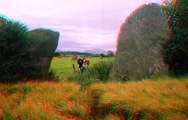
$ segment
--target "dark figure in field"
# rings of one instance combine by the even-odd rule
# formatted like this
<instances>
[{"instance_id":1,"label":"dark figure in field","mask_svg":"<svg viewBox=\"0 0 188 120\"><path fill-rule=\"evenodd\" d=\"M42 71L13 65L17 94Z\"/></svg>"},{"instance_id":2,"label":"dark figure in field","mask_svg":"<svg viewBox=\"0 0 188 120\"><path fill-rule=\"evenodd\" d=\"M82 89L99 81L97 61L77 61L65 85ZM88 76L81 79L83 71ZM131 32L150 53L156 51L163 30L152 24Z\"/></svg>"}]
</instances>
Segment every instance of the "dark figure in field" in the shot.
<instances>
[{"instance_id":1,"label":"dark figure in field","mask_svg":"<svg viewBox=\"0 0 188 120\"><path fill-rule=\"evenodd\" d=\"M82 74L83 72L83 68L84 70L83 66L83 62L84 64L83 59L79 58L77 62L79 66L79 68L81 72Z\"/></svg>"},{"instance_id":2,"label":"dark figure in field","mask_svg":"<svg viewBox=\"0 0 188 120\"><path fill-rule=\"evenodd\" d=\"M73 66L73 74L75 71L75 65L73 64L72 68Z\"/></svg>"}]
</instances>

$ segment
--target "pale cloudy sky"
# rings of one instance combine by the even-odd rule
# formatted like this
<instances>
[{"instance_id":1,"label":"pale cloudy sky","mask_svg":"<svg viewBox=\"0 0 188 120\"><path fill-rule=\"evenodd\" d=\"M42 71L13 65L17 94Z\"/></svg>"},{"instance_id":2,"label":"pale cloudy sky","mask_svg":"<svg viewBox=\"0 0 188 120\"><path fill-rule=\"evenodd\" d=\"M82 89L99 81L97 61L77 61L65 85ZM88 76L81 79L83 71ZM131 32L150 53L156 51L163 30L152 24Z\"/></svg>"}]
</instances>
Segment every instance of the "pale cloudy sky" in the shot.
<instances>
[{"instance_id":1,"label":"pale cloudy sky","mask_svg":"<svg viewBox=\"0 0 188 120\"><path fill-rule=\"evenodd\" d=\"M117 38L121 25L130 14L137 8L141 5L151 3L157 3L161 4L162 0L0 0L0 14L7 16L7 17L23 23L28 26L29 30L40 28L44 28L48 29L49 28L60 33L59 43L57 49L64 50L85 51L83 50L98 48L106 50L111 50L116 51L116 44Z\"/></svg>"}]
</instances>

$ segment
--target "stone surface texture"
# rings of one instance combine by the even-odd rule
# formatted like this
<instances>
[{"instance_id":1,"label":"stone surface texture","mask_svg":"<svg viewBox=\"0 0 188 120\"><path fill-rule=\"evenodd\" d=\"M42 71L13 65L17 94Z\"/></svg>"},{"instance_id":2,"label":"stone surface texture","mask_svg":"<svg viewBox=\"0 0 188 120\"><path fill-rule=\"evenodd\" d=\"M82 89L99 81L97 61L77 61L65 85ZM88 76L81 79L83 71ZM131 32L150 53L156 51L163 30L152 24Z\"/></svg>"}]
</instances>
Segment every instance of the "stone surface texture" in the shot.
<instances>
[{"instance_id":1,"label":"stone surface texture","mask_svg":"<svg viewBox=\"0 0 188 120\"><path fill-rule=\"evenodd\" d=\"M35 59L40 65L42 70L42 74L45 75L45 73L49 70L52 58L53 58L54 54L55 51L58 45L59 36L59 32L56 32L52 30L48 29L36 29L31 31L30 32L29 41L30 41L33 52L33 55Z\"/></svg>"},{"instance_id":2,"label":"stone surface texture","mask_svg":"<svg viewBox=\"0 0 188 120\"><path fill-rule=\"evenodd\" d=\"M152 78L162 74L167 74L168 72L168 68L165 64L163 60L163 55L164 51L163 44L164 44L167 39L168 41L169 35L168 21L166 18L159 5L154 3L150 3L152 4L143 5L141 6L132 13L125 21L121 26L117 41L117 45L115 61L112 70L111 68L110 76L116 78L123 80L135 80L145 78Z\"/></svg>"}]
</instances>

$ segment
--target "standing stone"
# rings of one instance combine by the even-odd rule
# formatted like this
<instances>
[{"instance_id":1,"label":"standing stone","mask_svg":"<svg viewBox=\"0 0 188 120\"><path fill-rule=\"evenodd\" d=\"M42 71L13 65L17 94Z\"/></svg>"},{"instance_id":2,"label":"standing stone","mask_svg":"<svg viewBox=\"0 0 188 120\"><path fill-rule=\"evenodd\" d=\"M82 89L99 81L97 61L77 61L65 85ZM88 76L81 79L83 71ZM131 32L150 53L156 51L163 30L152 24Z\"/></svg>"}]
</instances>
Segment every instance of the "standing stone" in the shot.
<instances>
[{"instance_id":1,"label":"standing stone","mask_svg":"<svg viewBox=\"0 0 188 120\"><path fill-rule=\"evenodd\" d=\"M155 77L162 74L166 74L168 73L168 69L164 62L163 57L164 52L163 49L163 45L168 38L169 38L169 34L168 21L162 11L160 6L154 3L151 4L145 5L144 5L135 10L125 21L126 22L122 24L119 34L117 42L117 47L115 61L110 73L111 77L115 77L116 79L127 80L133 80L151 77Z\"/></svg>"},{"instance_id":2,"label":"standing stone","mask_svg":"<svg viewBox=\"0 0 188 120\"><path fill-rule=\"evenodd\" d=\"M50 67L51 61L54 55L54 53L58 45L59 35L59 33L48 29L36 29L31 31L30 30L29 42L30 40L32 51L33 49L33 55L35 60L40 64L42 72L41 74L44 76L49 69Z\"/></svg>"}]
</instances>

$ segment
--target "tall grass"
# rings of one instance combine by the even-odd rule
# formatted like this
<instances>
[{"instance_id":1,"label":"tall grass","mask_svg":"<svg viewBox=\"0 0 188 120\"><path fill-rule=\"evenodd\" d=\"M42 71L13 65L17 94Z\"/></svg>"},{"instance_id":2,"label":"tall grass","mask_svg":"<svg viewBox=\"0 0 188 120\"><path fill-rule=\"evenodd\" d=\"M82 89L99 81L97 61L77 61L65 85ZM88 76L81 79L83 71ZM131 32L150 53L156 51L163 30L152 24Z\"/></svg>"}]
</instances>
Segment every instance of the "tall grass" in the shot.
<instances>
[{"instance_id":1,"label":"tall grass","mask_svg":"<svg viewBox=\"0 0 188 120\"><path fill-rule=\"evenodd\" d=\"M100 81L107 82L108 78L109 80L109 75L110 71L113 66L113 62L112 60L108 60L106 61L101 61L93 65L93 67L89 67L86 72L88 73L86 74L92 78L97 79L99 79Z\"/></svg>"},{"instance_id":2,"label":"tall grass","mask_svg":"<svg viewBox=\"0 0 188 120\"><path fill-rule=\"evenodd\" d=\"M188 119L188 103L187 105L188 97L188 79L181 80L181 81L173 79L163 77L156 80L150 80L150 79L137 82L132 81L132 82L123 83L119 82L95 83L90 86L86 87L85 91L81 91L81 85L75 82L67 82L63 81L59 82L54 82L50 81L46 82L34 82L20 83L13 85L0 85L0 119L5 120L33 120L40 119L65 120L69 119L86 120L124 120L128 119L147 120L184 120Z\"/></svg>"},{"instance_id":3,"label":"tall grass","mask_svg":"<svg viewBox=\"0 0 188 120\"><path fill-rule=\"evenodd\" d=\"M81 74L78 70L74 74L66 72L67 76L69 75L69 81L65 80L62 80L58 82L48 81L38 82L40 81L12 84L14 85L4 84L0 84L0 119L5 120L34 120L38 119L41 120L66 120L70 119L75 120L142 120L184 120L188 119L188 78L186 77L180 79L163 76L153 80L151 79L146 79L139 81L130 81L125 83L117 81L116 82L108 81L108 74L113 62L108 59L102 59L94 58L90 60L96 60ZM66 66L71 66L70 59L66 58L64 60L69 60L70 64ZM59 61L63 59L56 58L55 60ZM56 71L61 76L61 72ZM102 76L100 73L106 74Z\"/></svg>"},{"instance_id":4,"label":"tall grass","mask_svg":"<svg viewBox=\"0 0 188 120\"><path fill-rule=\"evenodd\" d=\"M34 120L38 119L47 120L47 119L54 120L58 120L73 118L87 119L87 114L89 110L87 103L86 95L83 93L77 91L80 91L80 85L77 84L72 82L73 83L63 82L59 83L51 82L43 82L39 83L33 82L35 83L29 83L13 85L12 86L2 85L0 88L0 119L11 120L17 119L26 120Z\"/></svg>"},{"instance_id":5,"label":"tall grass","mask_svg":"<svg viewBox=\"0 0 188 120\"><path fill-rule=\"evenodd\" d=\"M146 80L139 82L130 82L122 84L123 83L108 83L104 84L104 83L93 84L90 88L90 90L93 96L93 99L97 99L91 107L93 114L103 117L103 119L108 118L113 115L114 116L122 116L127 119L132 119L134 118L148 120L156 119L165 120L167 119L172 120L183 120L188 119L187 112L188 114L188 103L187 105L188 97L188 80L181 81L173 80L168 80L168 77L167 80L163 79L155 81L151 80Z\"/></svg>"},{"instance_id":6,"label":"tall grass","mask_svg":"<svg viewBox=\"0 0 188 120\"><path fill-rule=\"evenodd\" d=\"M102 60L96 63L91 66L88 66L83 72L82 74L80 71L76 72L75 73L70 75L69 77L68 75L68 81L75 81L79 83L84 86L86 86L96 82L107 82L109 78L109 74L111 69L113 65L113 61L111 60Z\"/></svg>"}]
</instances>

